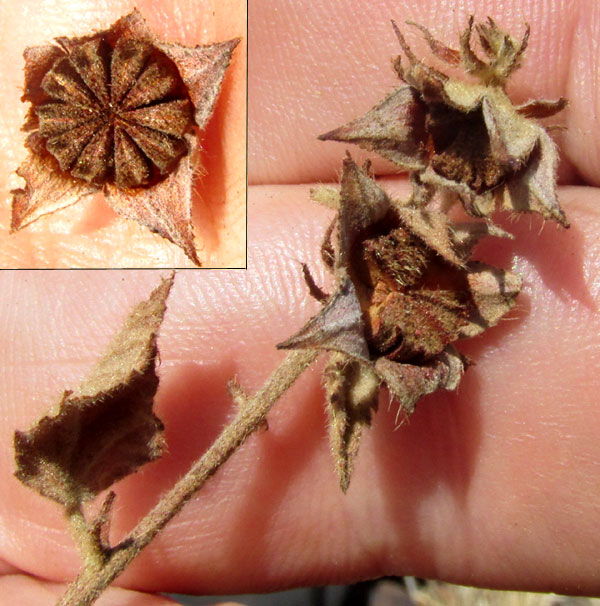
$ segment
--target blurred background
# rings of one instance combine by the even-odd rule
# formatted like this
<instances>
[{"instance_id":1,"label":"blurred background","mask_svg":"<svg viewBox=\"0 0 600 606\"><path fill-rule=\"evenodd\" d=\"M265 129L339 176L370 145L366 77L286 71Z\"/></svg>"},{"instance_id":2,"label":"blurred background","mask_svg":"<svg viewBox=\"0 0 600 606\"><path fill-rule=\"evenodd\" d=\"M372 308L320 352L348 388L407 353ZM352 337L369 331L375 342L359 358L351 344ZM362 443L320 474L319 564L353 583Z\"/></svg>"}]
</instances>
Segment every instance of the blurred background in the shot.
<instances>
[{"instance_id":1,"label":"blurred background","mask_svg":"<svg viewBox=\"0 0 600 606\"><path fill-rule=\"evenodd\" d=\"M192 596L172 595L168 596L186 606L205 606L217 604L242 604L246 606L600 606L600 598L575 597L523 592L500 591L453 585L436 581L428 581L411 577L402 578L386 578L345 586L333 586L295 589L288 591L265 594L254 594L223 596Z\"/></svg>"}]
</instances>

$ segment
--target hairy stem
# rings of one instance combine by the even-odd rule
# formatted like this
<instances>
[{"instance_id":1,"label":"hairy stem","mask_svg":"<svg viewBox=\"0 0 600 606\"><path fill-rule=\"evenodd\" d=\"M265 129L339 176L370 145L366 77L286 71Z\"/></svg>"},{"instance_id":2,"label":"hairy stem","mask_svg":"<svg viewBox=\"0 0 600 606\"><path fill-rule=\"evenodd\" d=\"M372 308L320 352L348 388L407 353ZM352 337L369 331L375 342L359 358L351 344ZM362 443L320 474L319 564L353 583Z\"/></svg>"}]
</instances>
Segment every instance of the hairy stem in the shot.
<instances>
[{"instance_id":1,"label":"hairy stem","mask_svg":"<svg viewBox=\"0 0 600 606\"><path fill-rule=\"evenodd\" d=\"M314 350L298 350L290 352L255 395L246 399L237 392L238 411L231 423L227 425L203 456L195 462L187 473L136 526L127 539L115 547L100 569L85 567L55 606L87 606L93 603L106 588L154 538L216 471L245 441L252 433L263 425L267 414L274 404L317 357L318 352Z\"/></svg>"},{"instance_id":2,"label":"hairy stem","mask_svg":"<svg viewBox=\"0 0 600 606\"><path fill-rule=\"evenodd\" d=\"M78 506L71 509L67 512L71 533L78 546L81 555L84 562L84 568L91 570L97 570L102 567L106 559L106 555L103 551L102 546L92 532L84 516L82 509Z\"/></svg>"}]
</instances>

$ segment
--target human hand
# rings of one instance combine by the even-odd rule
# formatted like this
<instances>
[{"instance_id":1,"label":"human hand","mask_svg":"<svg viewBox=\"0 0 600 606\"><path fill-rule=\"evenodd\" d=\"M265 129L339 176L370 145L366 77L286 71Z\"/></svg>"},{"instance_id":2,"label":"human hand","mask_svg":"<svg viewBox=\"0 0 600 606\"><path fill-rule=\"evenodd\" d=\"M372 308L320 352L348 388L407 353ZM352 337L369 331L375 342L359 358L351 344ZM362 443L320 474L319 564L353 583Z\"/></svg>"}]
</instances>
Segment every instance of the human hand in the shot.
<instances>
[{"instance_id":1,"label":"human hand","mask_svg":"<svg viewBox=\"0 0 600 606\"><path fill-rule=\"evenodd\" d=\"M598 375L593 367L599 350L598 289L598 192L595 187L596 139L586 130L573 132L586 119L570 92L569 81L587 83L598 77L590 61L575 65L570 44L576 10L536 18L562 41L564 52L552 51L562 68L564 88L532 90L531 96L570 96L563 146L568 159L559 196L573 227L566 232L526 217L509 226L517 242L492 242L477 249L481 256L506 267L513 255L526 285L511 319L459 348L478 363L467 371L457 393L440 393L423 399L409 423L394 432L395 409L383 402L370 430L365 432L348 495L340 493L327 444L319 371L308 371L269 415L269 431L255 435L124 574L118 582L140 590L202 593L261 591L301 584L341 583L384 574L411 574L482 585L596 594L600 583L596 564L600 546L595 528L600 507L598 488ZM308 180L335 182L344 147L333 143L307 144L315 136L368 109L394 85L393 74L382 90L375 90L366 77L351 84L363 102L342 115L337 104L309 95L300 69L319 75L321 48L310 54L300 45L289 98L305 102L287 119L265 100L262 106L270 121L256 113L255 96L282 79L263 72L250 92L251 147L259 160L268 149L256 147L260 135L272 145L270 174L261 175L257 161L251 163L249 271L178 274L161 335L161 384L157 410L167 426L168 456L120 484L115 534L128 530L207 447L231 413L225 382L234 374L249 391L257 389L282 356L273 345L296 331L319 306L305 292L298 260L309 262L321 284L325 279L318 260L318 247L331 213L308 202ZM0 508L4 530L0 545L7 568L54 580L72 578L79 560L57 509L12 479L12 431L29 426L63 388L78 383L130 307L154 287L157 275L145 273L0 274L2 283L3 409ZM365 24L410 18L429 24L427 13L443 24L442 7L419 16L390 3L377 7L372 17L337 32L351 41L321 37L331 53L377 52L369 65L383 65L395 51L394 38L365 32ZM519 28L526 17L532 24L531 48L514 81L533 82L546 67L534 20L524 10L510 22L491 12L502 26ZM292 20L289 6L275 3L251 6L251 27L266 36L275 12L304 32L306 23L296 1ZM312 28L327 26L326 9L312 2ZM403 196L408 190L403 178L384 178L384 186ZM320 107L332 108L310 129ZM458 13L451 37L467 20ZM306 43L299 32L283 39ZM577 186L576 172L586 177L587 186ZM594 12L584 22L594 32Z\"/></svg>"},{"instance_id":2,"label":"human hand","mask_svg":"<svg viewBox=\"0 0 600 606\"><path fill-rule=\"evenodd\" d=\"M598 352L598 301L599 160L597 72L593 42L600 25L598 7L586 1L564 6L526 2L456 5L433 1L420 2L333 3L254 3L250 8L251 31L249 117L250 197L254 213L277 206L283 214L293 205L304 207L311 184L338 182L343 152L348 149L357 161L368 156L354 146L316 140L317 136L364 114L399 84L388 60L401 52L389 20L399 23L416 55L431 62L431 53L418 31L402 24L408 19L424 24L440 39L454 47L472 11L477 21L492 16L501 27L519 39L528 20L532 32L522 66L508 84L513 100L569 98L569 108L546 122L567 126L566 131L552 131L562 153L559 198L573 226L567 232L530 217L499 219L517 238L512 242L490 240L479 247L476 256L506 268L513 264L524 276L524 290L510 319L476 340L458 346L477 364L468 370L456 394L438 394L422 401L408 425L391 434L390 426L375 438L387 412L381 410L358 459L364 474L367 447L389 451L387 474L374 472L361 488L351 485L349 501L362 489L369 504L358 509L378 511L388 535L352 517L348 527L366 538L359 555L346 557L326 579L353 578L389 573L439 577L465 583L569 592L598 593L600 577L594 568L600 546L592 526L600 505L597 477L598 379L592 360L575 352ZM391 164L375 158L374 169L383 187L405 199L408 192L406 181ZM388 513L382 515L371 502L381 496L382 485L388 489ZM295 226L291 239L298 239L302 227ZM339 553L356 554L347 544ZM370 569L369 556L378 561Z\"/></svg>"}]
</instances>

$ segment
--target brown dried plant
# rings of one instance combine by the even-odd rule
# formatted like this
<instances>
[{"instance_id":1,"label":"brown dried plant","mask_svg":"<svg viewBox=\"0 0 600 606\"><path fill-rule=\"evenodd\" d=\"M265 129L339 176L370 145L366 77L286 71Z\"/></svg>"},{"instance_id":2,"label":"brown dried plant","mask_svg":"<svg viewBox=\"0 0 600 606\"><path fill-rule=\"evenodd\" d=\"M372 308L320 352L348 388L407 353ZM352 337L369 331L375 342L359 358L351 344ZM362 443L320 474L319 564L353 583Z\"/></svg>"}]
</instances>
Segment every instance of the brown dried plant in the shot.
<instances>
[{"instance_id":1,"label":"brown dried plant","mask_svg":"<svg viewBox=\"0 0 600 606\"><path fill-rule=\"evenodd\" d=\"M163 425L152 411L159 380L155 367L159 353L157 335L166 310L166 301L174 280L173 275L158 286L147 299L133 309L105 355L78 388L64 392L50 414L43 417L29 430L15 432L16 475L21 482L62 506L83 559L83 566L78 576L59 600L56 606L87 606L95 601L106 588L161 531L165 526L245 441L253 432L265 426L267 412L317 355L313 352L292 352L253 397L247 397L235 383L231 384L232 395L238 406L234 416L207 450L131 531L128 535L116 544L110 543L109 532L116 495L114 484L143 465L160 457L164 448ZM104 499L99 506L94 501L99 497Z\"/></svg>"},{"instance_id":2,"label":"brown dried plant","mask_svg":"<svg viewBox=\"0 0 600 606\"><path fill-rule=\"evenodd\" d=\"M147 300L137 305L129 315L121 331L116 335L104 356L78 388L64 392L50 415L42 417L29 431L15 433L16 476L20 481L63 506L82 549L85 561L92 567L99 567L110 557L111 549L107 542L107 533L114 493L109 491L100 515L90 526L85 522L83 506L124 477L134 472L142 465L160 457L164 446L163 425L153 412L153 402L159 382L156 372L157 334L166 310L165 303L173 283L173 275L157 287Z\"/></svg>"},{"instance_id":3,"label":"brown dried plant","mask_svg":"<svg viewBox=\"0 0 600 606\"><path fill-rule=\"evenodd\" d=\"M470 361L456 349L462 339L477 336L498 323L513 307L521 286L520 276L473 259L473 248L482 237L513 237L491 222L492 202L502 192L504 205L516 211L529 210L567 224L555 196L556 151L546 132L524 116L551 113L565 103L531 102L528 109L512 107L504 92L504 81L518 64L527 40L517 44L490 21L477 29L489 63L478 60L469 47L471 24L461 39L460 53L437 42L424 30L432 50L450 62L461 61L482 83L462 85L412 59L409 70L397 68L410 85L399 90L366 116L337 131L337 135L383 153L410 170L414 192L406 201L393 199L373 179L368 164L361 170L348 154L343 164L340 190L319 187L312 198L337 210L320 249L323 262L333 276L333 293L326 294L303 265L308 290L323 306L298 332L277 346L290 352L255 394L248 396L235 380L229 383L230 394L237 407L233 419L185 475L117 546L109 543L107 534L115 494L111 491L93 520L83 506L126 474L159 455L162 445L161 424L151 411L157 384L155 370L156 338L173 278L162 282L146 302L137 306L106 356L77 391L64 393L54 414L44 418L29 432L16 432L17 476L27 485L64 506L84 558L84 568L59 602L60 606L90 605L254 431L264 427L271 407L322 352L328 356L323 375L331 447L341 488L347 491L361 435L378 406L382 386L399 403L398 420L409 417L419 399L438 390L455 390ZM452 222L445 212L424 207L437 192L459 196L469 214L486 217L484 221ZM47 108L29 118L41 126L71 116ZM112 172L113 179L156 179L155 168L149 174ZM173 100L182 124L193 97ZM47 62L53 75L70 69L62 56ZM60 161L45 147L47 155L31 155L30 162L43 164ZM118 127L114 119L113 139L137 132L130 125ZM177 174L188 155L175 161L176 152L165 162L178 162ZM78 176L63 175L67 183L81 182ZM107 181L102 186L109 192L119 184ZM76 45L101 42L77 39ZM441 174L441 165L457 171ZM158 180L147 192L166 182Z\"/></svg>"},{"instance_id":4,"label":"brown dried plant","mask_svg":"<svg viewBox=\"0 0 600 606\"><path fill-rule=\"evenodd\" d=\"M490 221L497 202L513 212L536 212L568 228L568 223L556 197L557 150L547 132L530 118L549 116L563 109L567 101L534 101L514 107L505 91L507 79L519 65L528 42L529 26L520 42L500 30L491 18L475 27L487 62L477 56L471 46L473 16L460 38L460 50L452 49L434 38L426 28L413 23L424 35L434 55L453 66L460 65L478 81L469 83L449 76L417 59L394 22L394 29L409 63L406 67L398 56L392 64L405 84L363 116L319 138L354 143L387 158L409 173L413 192L406 202L394 201L348 157L345 161L340 194L323 188L314 192L313 198L338 209L336 219L328 231L322 249L323 260L334 276L335 290L330 296L322 292L304 266L304 273L310 292L323 303L323 310L279 348L328 350L331 354L323 376L330 422L330 440L342 489L347 491L363 425L368 425L378 404L380 387L384 384L400 406L399 415L410 416L418 399L438 389L455 390L468 363L453 346L460 339L475 336L497 323L513 306L522 282L515 274L471 260L472 247L483 236L512 237ZM459 200L469 215L487 219L482 223L452 224L444 212L426 209L437 194L446 212L454 200ZM330 239L335 226L338 232L335 246Z\"/></svg>"},{"instance_id":5,"label":"brown dried plant","mask_svg":"<svg viewBox=\"0 0 600 606\"><path fill-rule=\"evenodd\" d=\"M191 47L161 42L148 28L139 12L135 10L104 31L77 38L56 38L56 44L25 49L25 90L22 100L31 104L23 129L29 133L26 143L29 154L16 173L26 180L25 188L13 191L11 231L22 229L42 216L74 204L87 195L103 191L110 206L120 215L136 221L180 247L196 265L201 265L195 246L191 214L193 181L197 170L197 131L205 126L212 113L232 53L240 39L202 46Z\"/></svg>"},{"instance_id":6,"label":"brown dried plant","mask_svg":"<svg viewBox=\"0 0 600 606\"><path fill-rule=\"evenodd\" d=\"M320 136L320 139L355 143L390 160L404 171L409 171L413 185L412 204L419 206L428 203L438 191L459 200L470 215L488 218L497 205L514 212L535 212L566 227L568 223L556 197L557 150L548 133L531 118L543 118L554 115L566 106L566 100L532 100L522 105L514 106L505 90L508 78L520 65L529 39L529 25L520 43L500 30L492 19L476 25L479 40L487 61L479 57L471 47L473 20L472 16L461 37L459 51L436 40L424 26L408 22L422 31L434 55L451 66L460 66L478 81L469 82L453 77L425 64L415 56L394 22L394 29L408 61L406 66L399 55L393 61L394 70L405 83L367 113L346 125Z\"/></svg>"},{"instance_id":7,"label":"brown dried plant","mask_svg":"<svg viewBox=\"0 0 600 606\"><path fill-rule=\"evenodd\" d=\"M472 248L481 237L508 235L489 223L452 224L444 213L411 207L388 196L349 156L344 162L341 191L319 190L314 197L339 208L334 223L327 231L322 251L327 267L334 273L335 291L327 296L304 271L310 292L322 302L323 308L305 327L278 347L291 350L258 392L249 397L235 381L230 382L230 393L237 406L236 414L210 447L121 542L111 545L108 532L115 500L114 483L160 455L163 448L162 424L151 409L159 381L154 367L158 355L157 336L174 276L162 282L147 300L135 308L105 355L78 389L64 392L53 412L39 421L28 431L15 433L17 477L25 484L62 505L85 562L81 572L58 603L62 606L90 605L254 431L264 427L269 410L322 351L330 355L323 374L330 421L330 438L342 490L347 490L363 426L370 424L372 411L376 409L382 384L399 402L401 415L410 415L420 397L440 389L455 389L468 362L453 346L460 339L472 337L495 325L513 306L521 285L517 275L471 260ZM93 518L88 504L108 491Z\"/></svg>"},{"instance_id":8,"label":"brown dried plant","mask_svg":"<svg viewBox=\"0 0 600 606\"><path fill-rule=\"evenodd\" d=\"M497 323L513 306L521 285L521 279L513 273L471 260L472 248L480 238L489 235L507 237L507 233L486 223L452 224L444 213L417 208L393 199L348 156L344 162L340 193L328 189L315 191L315 198L339 209L332 227L328 230L322 250L324 261L334 277L335 289L331 295L324 295L305 268L305 274L311 293L322 302L324 308L296 334L277 347L288 349L309 349L332 352L323 375L330 422L330 440L342 489L347 490L362 428L370 423L372 411L377 409L380 387L384 384L399 404L399 414L409 416L420 398L439 389L455 390L468 362L452 345L460 339L476 336ZM334 226L338 231L335 245L330 241Z\"/></svg>"}]
</instances>

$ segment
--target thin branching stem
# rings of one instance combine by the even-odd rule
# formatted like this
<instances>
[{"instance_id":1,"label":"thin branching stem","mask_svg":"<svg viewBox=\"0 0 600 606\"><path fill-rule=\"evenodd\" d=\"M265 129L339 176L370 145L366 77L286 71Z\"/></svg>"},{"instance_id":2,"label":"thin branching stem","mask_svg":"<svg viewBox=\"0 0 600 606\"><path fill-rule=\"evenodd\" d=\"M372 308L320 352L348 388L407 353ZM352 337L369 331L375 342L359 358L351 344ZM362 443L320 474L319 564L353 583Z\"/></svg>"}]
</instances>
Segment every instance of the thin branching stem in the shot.
<instances>
[{"instance_id":1,"label":"thin branching stem","mask_svg":"<svg viewBox=\"0 0 600 606\"><path fill-rule=\"evenodd\" d=\"M155 537L229 457L238 449L253 432L263 426L266 416L274 404L317 357L318 352L314 350L299 350L290 352L257 393L238 406L238 411L231 423L227 425L208 450L191 468L187 473L136 526L128 537L116 547L100 569L92 569L85 567L58 602L56 606L87 606L93 603L105 589Z\"/></svg>"}]
</instances>

